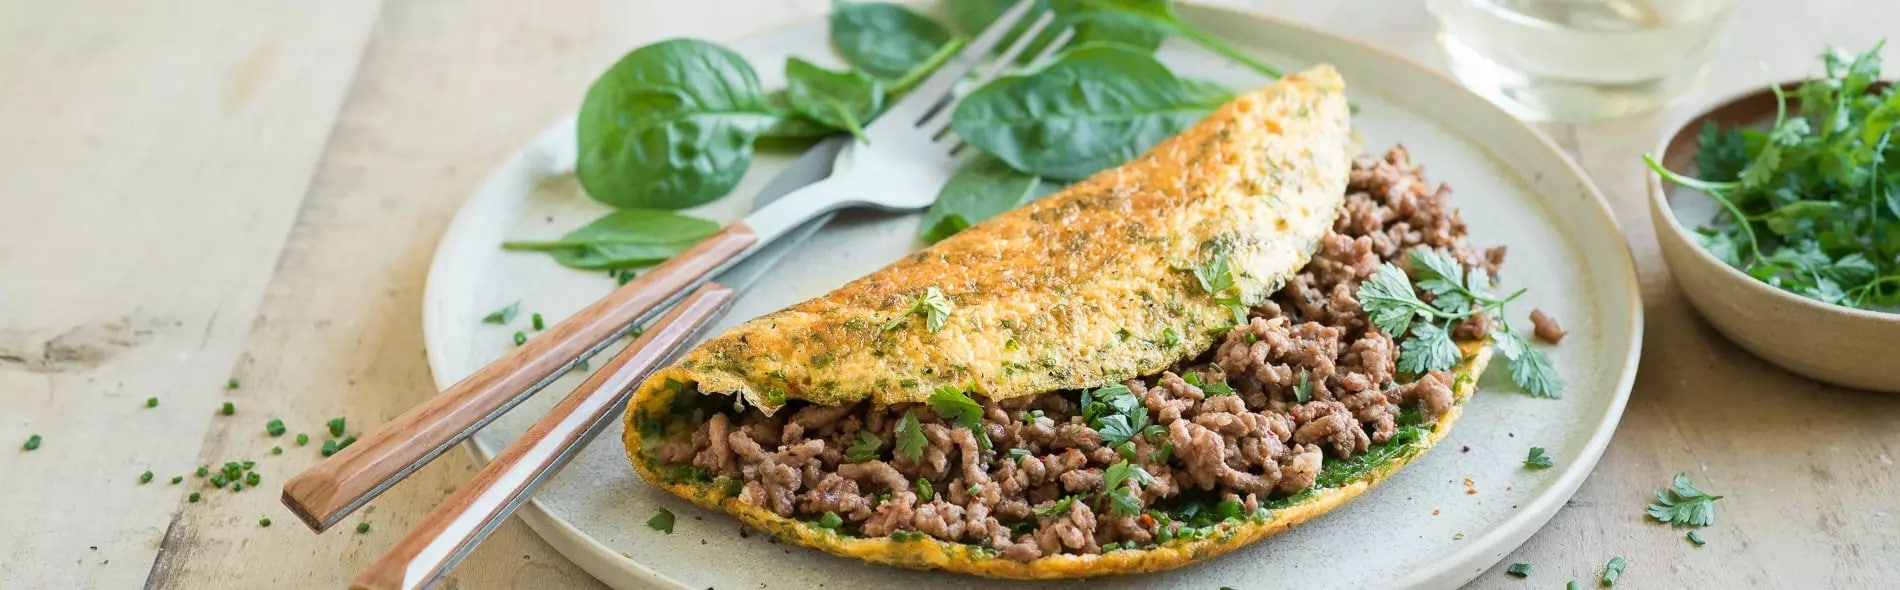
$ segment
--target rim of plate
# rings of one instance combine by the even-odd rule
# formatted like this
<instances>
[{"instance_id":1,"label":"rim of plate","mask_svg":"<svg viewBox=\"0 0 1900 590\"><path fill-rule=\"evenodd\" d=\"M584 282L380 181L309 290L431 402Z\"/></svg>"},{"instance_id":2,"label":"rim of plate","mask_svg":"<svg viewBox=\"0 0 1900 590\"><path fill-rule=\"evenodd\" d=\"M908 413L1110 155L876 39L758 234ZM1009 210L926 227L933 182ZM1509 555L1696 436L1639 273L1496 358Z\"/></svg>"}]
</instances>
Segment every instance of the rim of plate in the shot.
<instances>
[{"instance_id":1,"label":"rim of plate","mask_svg":"<svg viewBox=\"0 0 1900 590\"><path fill-rule=\"evenodd\" d=\"M1544 493L1500 523L1440 561L1443 567L1416 572L1392 585L1407 588L1462 584L1484 572L1542 528L1582 485L1602 456L1626 407L1640 360L1644 321L1644 309L1633 256L1626 239L1611 240L1628 297L1629 339L1607 409L1598 419L1583 451L1558 474L1550 489L1561 493ZM1565 151L1541 131L1467 89L1443 72L1420 64L1387 49L1284 18L1227 7L1185 4L1176 7L1185 18L1219 29L1253 26L1291 30L1347 45L1422 76L1452 93L1463 95L1555 156L1576 180L1603 221L1621 238L1622 228L1594 180ZM546 509L538 499L531 498L515 514L558 551L604 584L608 573L631 575L650 587L689 588L610 548ZM468 206L478 201L497 200L522 191L507 191L501 181L514 170L549 160L546 144L560 145L575 116L572 112L541 131L489 174L458 210L438 244L448 243L471 228L484 209ZM442 271L452 251L438 247L425 280L422 319L426 352L442 333L441 320L432 304L443 283ZM444 356L428 353L430 369L439 390L452 384ZM756 29L736 38L759 36L807 24L815 18L800 18ZM472 438L461 444L478 463L486 464L495 455Z\"/></svg>"}]
</instances>

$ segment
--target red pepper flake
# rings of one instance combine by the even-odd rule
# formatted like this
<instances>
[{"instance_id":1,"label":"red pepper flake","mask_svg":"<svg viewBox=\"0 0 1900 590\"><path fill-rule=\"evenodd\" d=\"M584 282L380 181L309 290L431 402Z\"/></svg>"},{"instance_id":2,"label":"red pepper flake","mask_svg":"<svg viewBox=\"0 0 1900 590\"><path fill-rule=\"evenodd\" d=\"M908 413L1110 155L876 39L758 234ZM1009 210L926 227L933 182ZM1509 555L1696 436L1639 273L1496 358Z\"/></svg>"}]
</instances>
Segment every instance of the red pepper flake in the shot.
<instances>
[{"instance_id":1,"label":"red pepper flake","mask_svg":"<svg viewBox=\"0 0 1900 590\"><path fill-rule=\"evenodd\" d=\"M1156 522L1152 517L1152 516L1145 513L1141 515L1140 521L1143 527L1153 528L1156 526Z\"/></svg>"}]
</instances>

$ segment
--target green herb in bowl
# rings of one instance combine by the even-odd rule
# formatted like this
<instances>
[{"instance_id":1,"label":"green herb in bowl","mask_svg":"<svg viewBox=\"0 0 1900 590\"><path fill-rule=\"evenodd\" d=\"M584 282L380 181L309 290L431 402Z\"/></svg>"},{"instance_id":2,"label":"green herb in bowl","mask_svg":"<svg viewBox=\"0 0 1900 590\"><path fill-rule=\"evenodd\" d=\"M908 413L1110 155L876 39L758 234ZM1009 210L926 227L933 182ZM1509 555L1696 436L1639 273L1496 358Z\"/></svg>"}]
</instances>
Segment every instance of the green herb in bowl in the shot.
<instances>
[{"instance_id":1,"label":"green herb in bowl","mask_svg":"<svg viewBox=\"0 0 1900 590\"><path fill-rule=\"evenodd\" d=\"M1723 212L1696 231L1698 244L1720 260L1769 285L1818 301L1855 308L1891 311L1900 304L1900 162L1888 162L1899 151L1900 93L1879 81L1880 46L1854 57L1832 49L1823 56L1825 76L1805 81L1790 92L1775 86L1776 118L1767 130L1705 124L1697 138L1696 179L1664 168L1654 157L1644 156L1648 165L1669 182L1703 192L1723 206Z\"/></svg>"}]
</instances>

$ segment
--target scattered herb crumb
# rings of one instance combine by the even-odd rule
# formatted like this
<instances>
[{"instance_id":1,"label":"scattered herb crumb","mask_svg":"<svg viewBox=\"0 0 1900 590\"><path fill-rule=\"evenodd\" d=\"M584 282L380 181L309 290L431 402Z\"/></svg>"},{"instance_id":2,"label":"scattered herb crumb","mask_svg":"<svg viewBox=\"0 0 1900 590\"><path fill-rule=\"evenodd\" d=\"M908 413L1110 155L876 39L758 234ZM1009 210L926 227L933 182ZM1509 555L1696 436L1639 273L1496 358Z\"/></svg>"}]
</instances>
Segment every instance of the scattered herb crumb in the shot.
<instances>
[{"instance_id":1,"label":"scattered herb crumb","mask_svg":"<svg viewBox=\"0 0 1900 590\"><path fill-rule=\"evenodd\" d=\"M249 471L245 476L244 483L251 486L255 487L259 485L261 481L261 475L255 471Z\"/></svg>"},{"instance_id":2,"label":"scattered herb crumb","mask_svg":"<svg viewBox=\"0 0 1900 590\"><path fill-rule=\"evenodd\" d=\"M196 503L200 502L202 498L201 494L197 492L194 492L188 495L188 502L192 503Z\"/></svg>"},{"instance_id":3,"label":"scattered herb crumb","mask_svg":"<svg viewBox=\"0 0 1900 590\"><path fill-rule=\"evenodd\" d=\"M228 380L226 385L228 390L235 390L239 388L239 380L234 377Z\"/></svg>"},{"instance_id":4,"label":"scattered herb crumb","mask_svg":"<svg viewBox=\"0 0 1900 590\"><path fill-rule=\"evenodd\" d=\"M42 439L41 435L35 434L29 436L23 445L23 450L28 451L34 451L41 447Z\"/></svg>"},{"instance_id":5,"label":"scattered herb crumb","mask_svg":"<svg viewBox=\"0 0 1900 590\"><path fill-rule=\"evenodd\" d=\"M541 331L545 329L544 319L541 313L536 312L531 315L531 324L533 329L537 331Z\"/></svg>"},{"instance_id":6,"label":"scattered herb crumb","mask_svg":"<svg viewBox=\"0 0 1900 590\"><path fill-rule=\"evenodd\" d=\"M1613 556L1606 565L1601 578L1602 585L1606 587L1613 587L1619 579L1627 564L1626 560L1620 556Z\"/></svg>"},{"instance_id":7,"label":"scattered herb crumb","mask_svg":"<svg viewBox=\"0 0 1900 590\"><path fill-rule=\"evenodd\" d=\"M357 441L357 438L352 435L344 438L337 441L336 448L338 451L342 450Z\"/></svg>"},{"instance_id":8,"label":"scattered herb crumb","mask_svg":"<svg viewBox=\"0 0 1900 590\"><path fill-rule=\"evenodd\" d=\"M617 285L623 286L635 278L635 274L633 270L622 269L614 272L614 277L616 281Z\"/></svg>"},{"instance_id":9,"label":"scattered herb crumb","mask_svg":"<svg viewBox=\"0 0 1900 590\"><path fill-rule=\"evenodd\" d=\"M155 397L151 397L146 400L145 406L148 408L153 408L159 406L159 399Z\"/></svg>"},{"instance_id":10,"label":"scattered herb crumb","mask_svg":"<svg viewBox=\"0 0 1900 590\"><path fill-rule=\"evenodd\" d=\"M1675 476L1669 489L1658 490L1657 495L1659 502L1648 506L1647 514L1661 522L1671 524L1677 527L1705 527L1712 524L1715 517L1714 502L1723 496L1708 494L1696 488L1685 472Z\"/></svg>"},{"instance_id":11,"label":"scattered herb crumb","mask_svg":"<svg viewBox=\"0 0 1900 590\"><path fill-rule=\"evenodd\" d=\"M1545 453L1545 449L1541 447L1531 447L1524 465L1526 469L1539 470L1549 468L1553 466L1553 460Z\"/></svg>"},{"instance_id":12,"label":"scattered herb crumb","mask_svg":"<svg viewBox=\"0 0 1900 590\"><path fill-rule=\"evenodd\" d=\"M273 446L271 450L271 455L282 455L283 450L281 446Z\"/></svg>"},{"instance_id":13,"label":"scattered herb crumb","mask_svg":"<svg viewBox=\"0 0 1900 590\"><path fill-rule=\"evenodd\" d=\"M523 331L516 331L513 335L513 343L518 346L525 344L528 338Z\"/></svg>"},{"instance_id":14,"label":"scattered herb crumb","mask_svg":"<svg viewBox=\"0 0 1900 590\"><path fill-rule=\"evenodd\" d=\"M139 482L141 486L148 483L154 478L154 473L148 469L139 476Z\"/></svg>"},{"instance_id":15,"label":"scattered herb crumb","mask_svg":"<svg viewBox=\"0 0 1900 590\"><path fill-rule=\"evenodd\" d=\"M195 475L197 477L202 478L206 477L209 473L208 466L201 466L196 470Z\"/></svg>"},{"instance_id":16,"label":"scattered herb crumb","mask_svg":"<svg viewBox=\"0 0 1900 590\"><path fill-rule=\"evenodd\" d=\"M675 515L666 508L659 508L655 515L647 521L648 526L655 530L670 534L674 533Z\"/></svg>"},{"instance_id":17,"label":"scattered herb crumb","mask_svg":"<svg viewBox=\"0 0 1900 590\"><path fill-rule=\"evenodd\" d=\"M1580 584L1573 580L1567 582L1566 586L1566 590L1580 590Z\"/></svg>"},{"instance_id":18,"label":"scattered herb crumb","mask_svg":"<svg viewBox=\"0 0 1900 590\"><path fill-rule=\"evenodd\" d=\"M235 407L233 402L229 402L227 401L222 404L219 412L221 415L228 416L234 415L235 411Z\"/></svg>"},{"instance_id":19,"label":"scattered herb crumb","mask_svg":"<svg viewBox=\"0 0 1900 590\"><path fill-rule=\"evenodd\" d=\"M271 518L265 517L260 519L258 523L260 527L269 527L271 524Z\"/></svg>"},{"instance_id":20,"label":"scattered herb crumb","mask_svg":"<svg viewBox=\"0 0 1900 590\"><path fill-rule=\"evenodd\" d=\"M275 437L283 435L286 431L286 427L281 419L273 418L266 423L266 431L270 436Z\"/></svg>"},{"instance_id":21,"label":"scattered herb crumb","mask_svg":"<svg viewBox=\"0 0 1900 590\"><path fill-rule=\"evenodd\" d=\"M309 436L305 433L300 433L296 435L295 441L297 446L306 446L309 440Z\"/></svg>"},{"instance_id":22,"label":"scattered herb crumb","mask_svg":"<svg viewBox=\"0 0 1900 590\"><path fill-rule=\"evenodd\" d=\"M494 311L483 317L482 322L493 324L505 324L511 322L517 314L520 302L517 301Z\"/></svg>"},{"instance_id":23,"label":"scattered herb crumb","mask_svg":"<svg viewBox=\"0 0 1900 590\"><path fill-rule=\"evenodd\" d=\"M1687 532L1686 538L1696 546L1699 547L1704 546L1706 542L1698 531L1692 531Z\"/></svg>"},{"instance_id":24,"label":"scattered herb crumb","mask_svg":"<svg viewBox=\"0 0 1900 590\"><path fill-rule=\"evenodd\" d=\"M360 522L356 527L356 532L359 534L363 534L368 533L371 529L370 523L364 522Z\"/></svg>"},{"instance_id":25,"label":"scattered herb crumb","mask_svg":"<svg viewBox=\"0 0 1900 590\"><path fill-rule=\"evenodd\" d=\"M337 441L333 440L327 440L322 445L320 451L321 456L327 457L331 456L338 451Z\"/></svg>"},{"instance_id":26,"label":"scattered herb crumb","mask_svg":"<svg viewBox=\"0 0 1900 590\"><path fill-rule=\"evenodd\" d=\"M1507 574L1521 578L1526 578L1530 576L1532 572L1532 568L1531 564L1525 563L1513 563L1507 569Z\"/></svg>"},{"instance_id":27,"label":"scattered herb crumb","mask_svg":"<svg viewBox=\"0 0 1900 590\"><path fill-rule=\"evenodd\" d=\"M174 476L169 482L174 485L182 483L184 476Z\"/></svg>"},{"instance_id":28,"label":"scattered herb crumb","mask_svg":"<svg viewBox=\"0 0 1900 590\"><path fill-rule=\"evenodd\" d=\"M327 429L333 437L342 437L346 426L346 417L336 417L326 422Z\"/></svg>"}]
</instances>

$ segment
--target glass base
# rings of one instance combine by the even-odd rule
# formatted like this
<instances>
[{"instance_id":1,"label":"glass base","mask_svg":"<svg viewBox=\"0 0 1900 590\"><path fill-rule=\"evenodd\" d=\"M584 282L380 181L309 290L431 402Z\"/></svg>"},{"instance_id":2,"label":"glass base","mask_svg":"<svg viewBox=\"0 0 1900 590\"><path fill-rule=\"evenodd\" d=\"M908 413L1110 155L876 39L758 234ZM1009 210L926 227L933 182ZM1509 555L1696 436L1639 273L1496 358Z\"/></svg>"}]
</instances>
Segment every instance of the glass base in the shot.
<instances>
[{"instance_id":1,"label":"glass base","mask_svg":"<svg viewBox=\"0 0 1900 590\"><path fill-rule=\"evenodd\" d=\"M1610 84L1590 83L1563 79L1541 78L1508 67L1484 56L1453 36L1440 34L1439 41L1447 56L1451 73L1466 87L1524 120L1558 122L1582 122L1638 115L1653 111L1667 104L1707 74L1708 63L1700 63L1671 75L1637 82Z\"/></svg>"}]
</instances>

